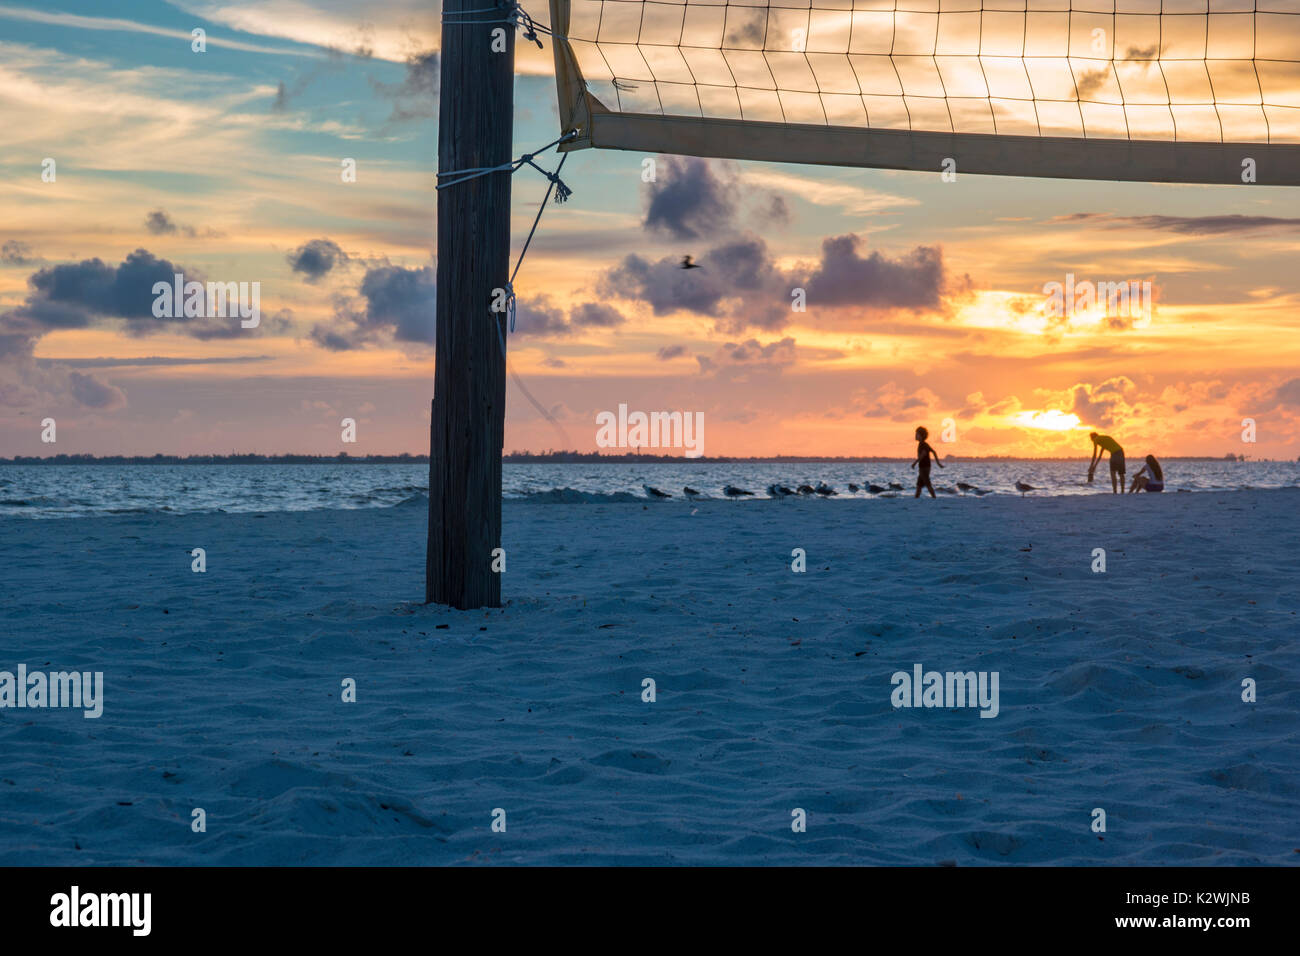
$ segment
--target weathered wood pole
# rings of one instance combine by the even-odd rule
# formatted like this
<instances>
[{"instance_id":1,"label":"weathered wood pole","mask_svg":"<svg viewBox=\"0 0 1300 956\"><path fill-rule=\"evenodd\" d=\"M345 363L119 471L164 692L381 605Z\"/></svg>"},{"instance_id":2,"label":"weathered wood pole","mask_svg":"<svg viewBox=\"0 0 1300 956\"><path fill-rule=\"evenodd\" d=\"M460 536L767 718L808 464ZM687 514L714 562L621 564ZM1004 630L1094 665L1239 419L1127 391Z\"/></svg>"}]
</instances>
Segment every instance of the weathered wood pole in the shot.
<instances>
[{"instance_id":1,"label":"weathered wood pole","mask_svg":"<svg viewBox=\"0 0 1300 956\"><path fill-rule=\"evenodd\" d=\"M492 552L501 542L501 495L506 377L503 349L505 314L491 311L495 290L505 288L509 276L511 173L504 171L475 178L437 191L436 365L431 422L429 518L425 600L462 609L501 605L500 574L492 571ZM515 27L504 21L509 11L468 13L491 6L491 0L444 0L441 44L438 173L499 165L512 160L513 95Z\"/></svg>"}]
</instances>

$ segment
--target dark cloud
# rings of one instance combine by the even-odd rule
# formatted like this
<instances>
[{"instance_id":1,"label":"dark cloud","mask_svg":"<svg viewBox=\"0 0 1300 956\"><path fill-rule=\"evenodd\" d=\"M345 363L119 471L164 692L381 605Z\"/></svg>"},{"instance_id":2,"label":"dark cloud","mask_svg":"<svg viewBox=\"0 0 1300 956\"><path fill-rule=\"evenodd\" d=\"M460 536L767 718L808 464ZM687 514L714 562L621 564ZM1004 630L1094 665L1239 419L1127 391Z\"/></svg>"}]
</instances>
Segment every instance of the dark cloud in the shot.
<instances>
[{"instance_id":1,"label":"dark cloud","mask_svg":"<svg viewBox=\"0 0 1300 956\"><path fill-rule=\"evenodd\" d=\"M1110 67L1108 65L1096 70L1084 71L1077 81L1077 100L1086 100L1090 96L1102 89L1105 85L1110 72Z\"/></svg>"},{"instance_id":2,"label":"dark cloud","mask_svg":"<svg viewBox=\"0 0 1300 956\"><path fill-rule=\"evenodd\" d=\"M708 251L698 259L699 269L684 270L676 257L666 257L652 263L635 254L629 255L602 278L601 287L607 294L648 302L657 316L681 310L707 315L719 320L719 326L734 330L750 325L762 328L778 328L788 320L790 296L789 284L776 267L762 239L746 239L725 244ZM734 313L732 299L745 300L743 313Z\"/></svg>"},{"instance_id":3,"label":"dark cloud","mask_svg":"<svg viewBox=\"0 0 1300 956\"><path fill-rule=\"evenodd\" d=\"M205 282L201 273L159 257L141 248L131 253L116 267L96 258L41 269L27 278L30 291L22 305L0 315L0 334L25 335L34 339L56 329L85 328L115 319L125 320L124 331L141 336L170 327L201 340L232 337L248 333L237 320L179 316L164 319L153 316L154 284L161 282L172 288L176 274L182 274L186 282ZM282 310L269 318L263 316L258 328L262 334L280 331L287 327L289 313Z\"/></svg>"},{"instance_id":4,"label":"dark cloud","mask_svg":"<svg viewBox=\"0 0 1300 956\"><path fill-rule=\"evenodd\" d=\"M548 296L543 295L531 299L521 298L516 301L516 334L525 338L553 338L571 335L572 329L564 314L563 309L554 305Z\"/></svg>"},{"instance_id":5,"label":"dark cloud","mask_svg":"<svg viewBox=\"0 0 1300 956\"><path fill-rule=\"evenodd\" d=\"M791 213L787 202L783 196L776 194L771 194L765 207L761 208L759 213L760 218L773 225L786 224L791 220Z\"/></svg>"},{"instance_id":6,"label":"dark cloud","mask_svg":"<svg viewBox=\"0 0 1300 956\"><path fill-rule=\"evenodd\" d=\"M148 231L155 235L166 235L178 233L178 226L163 209L159 209L150 212L146 217L145 224Z\"/></svg>"},{"instance_id":7,"label":"dark cloud","mask_svg":"<svg viewBox=\"0 0 1300 956\"><path fill-rule=\"evenodd\" d=\"M793 365L796 359L795 340L791 336L764 345L752 338L742 343L725 343L716 350L712 356L696 355L702 373L737 367L760 367L778 369Z\"/></svg>"},{"instance_id":8,"label":"dark cloud","mask_svg":"<svg viewBox=\"0 0 1300 956\"><path fill-rule=\"evenodd\" d=\"M387 122L398 123L431 119L437 116L437 105L440 82L440 59L437 49L410 55L406 62L406 75L401 83L391 84L372 79L368 81L377 95L393 101L393 107Z\"/></svg>"},{"instance_id":9,"label":"dark cloud","mask_svg":"<svg viewBox=\"0 0 1300 956\"><path fill-rule=\"evenodd\" d=\"M1279 386L1274 396L1278 402L1285 405L1300 407L1300 378L1293 378Z\"/></svg>"},{"instance_id":10,"label":"dark cloud","mask_svg":"<svg viewBox=\"0 0 1300 956\"><path fill-rule=\"evenodd\" d=\"M659 158L655 182L648 184L648 202L644 223L647 228L667 234L676 239L693 239L720 235L732 229L741 199L737 175L730 168L696 157L663 156Z\"/></svg>"},{"instance_id":11,"label":"dark cloud","mask_svg":"<svg viewBox=\"0 0 1300 956\"><path fill-rule=\"evenodd\" d=\"M875 250L865 257L858 254L859 238L853 234L823 240L821 261L816 271L808 278L806 287L809 305L848 305L880 309L933 310L940 308L946 284L942 253L938 247L918 246L909 253L892 259Z\"/></svg>"},{"instance_id":12,"label":"dark cloud","mask_svg":"<svg viewBox=\"0 0 1300 956\"><path fill-rule=\"evenodd\" d=\"M255 356L176 357L147 356L143 357L106 358L35 359L37 366L42 367L64 366L70 368L101 368L175 366L227 364L245 364L272 360L273 355Z\"/></svg>"},{"instance_id":13,"label":"dark cloud","mask_svg":"<svg viewBox=\"0 0 1300 956\"><path fill-rule=\"evenodd\" d=\"M385 265L367 270L358 290L363 305L341 300L337 303L335 321L329 324L319 324L311 330L310 337L324 348L337 351L355 349L389 335L396 341L431 344L435 341L436 273L432 265L410 269L399 266Z\"/></svg>"},{"instance_id":14,"label":"dark cloud","mask_svg":"<svg viewBox=\"0 0 1300 956\"><path fill-rule=\"evenodd\" d=\"M587 302L575 307L570 314L570 323L576 327L612 328L622 324L626 321L623 315L612 307L604 304Z\"/></svg>"},{"instance_id":15,"label":"dark cloud","mask_svg":"<svg viewBox=\"0 0 1300 956\"><path fill-rule=\"evenodd\" d=\"M325 276L337 265L348 260L347 254L332 240L325 238L309 240L287 255L287 259L293 272L305 275L308 282L315 282Z\"/></svg>"},{"instance_id":16,"label":"dark cloud","mask_svg":"<svg viewBox=\"0 0 1300 956\"><path fill-rule=\"evenodd\" d=\"M1300 218L1234 214L1195 216L1146 215L1136 216L1120 216L1097 213L1078 213L1067 216L1056 217L1049 221L1058 222L1075 222L1112 228L1125 228L1151 230L1161 230L1190 235L1218 235L1240 233L1262 230L1292 230L1300 228Z\"/></svg>"},{"instance_id":17,"label":"dark cloud","mask_svg":"<svg viewBox=\"0 0 1300 956\"><path fill-rule=\"evenodd\" d=\"M19 266L33 265L40 261L34 254L32 248L28 243L17 240L7 240L0 247L0 263Z\"/></svg>"},{"instance_id":18,"label":"dark cloud","mask_svg":"<svg viewBox=\"0 0 1300 956\"><path fill-rule=\"evenodd\" d=\"M168 322L184 322L184 319L162 320L153 317L154 285L158 282L173 283L175 274L184 274L187 280L203 281L198 273L156 256L142 248L132 252L117 266L108 265L98 258L44 268L29 277L28 283L31 289L25 304L14 310L18 315L48 329L89 326L96 317L120 318L153 326Z\"/></svg>"},{"instance_id":19,"label":"dark cloud","mask_svg":"<svg viewBox=\"0 0 1300 956\"><path fill-rule=\"evenodd\" d=\"M792 321L792 291L804 288L808 310L848 308L877 310L944 311L947 296L963 294L970 288L969 276L954 280L948 276L939 247L920 246L893 259L878 252L860 255L858 237L849 235L825 239L820 260L812 269L779 270L761 238L745 238L715 247L698 258L699 269L682 269L678 260L669 256L652 263L633 253L604 275L599 286L606 295L648 302L657 316L684 310L712 317L720 330L734 334L748 327L776 331ZM844 321L823 310L818 320L828 327L842 326Z\"/></svg>"},{"instance_id":20,"label":"dark cloud","mask_svg":"<svg viewBox=\"0 0 1300 956\"><path fill-rule=\"evenodd\" d=\"M157 209L149 213L145 219L145 227L152 235L174 235L179 234L193 239L201 234L193 227L177 223L164 209ZM203 231L202 236L206 238L220 237L224 234L208 228Z\"/></svg>"},{"instance_id":21,"label":"dark cloud","mask_svg":"<svg viewBox=\"0 0 1300 956\"><path fill-rule=\"evenodd\" d=\"M529 338L559 338L572 335L583 329L608 329L621 325L626 321L623 315L612 307L599 303L590 302L581 304L573 308L566 317L562 308L555 306L547 295L530 299L518 299L516 313L516 334Z\"/></svg>"},{"instance_id":22,"label":"dark cloud","mask_svg":"<svg viewBox=\"0 0 1300 956\"><path fill-rule=\"evenodd\" d=\"M670 360L688 355L688 349L682 344L661 347L656 353L658 358L665 361Z\"/></svg>"},{"instance_id":23,"label":"dark cloud","mask_svg":"<svg viewBox=\"0 0 1300 956\"><path fill-rule=\"evenodd\" d=\"M345 52L337 47L326 47L327 57L322 60L317 60L312 68L299 75L289 87L283 80L278 83L276 95L271 106L271 111L279 113L287 112L292 107L292 102L304 94L321 76L344 70L347 64ZM369 59L374 53L363 39L353 52L357 56L363 59Z\"/></svg>"},{"instance_id":24,"label":"dark cloud","mask_svg":"<svg viewBox=\"0 0 1300 956\"><path fill-rule=\"evenodd\" d=\"M725 36L726 44L729 48L740 48L759 49L763 48L767 24L766 11L749 10L732 6L729 10L730 16L728 22L730 29Z\"/></svg>"},{"instance_id":25,"label":"dark cloud","mask_svg":"<svg viewBox=\"0 0 1300 956\"><path fill-rule=\"evenodd\" d=\"M71 370L68 374L69 392L76 401L87 407L107 410L125 405L125 395L120 389L102 382L90 376Z\"/></svg>"}]
</instances>

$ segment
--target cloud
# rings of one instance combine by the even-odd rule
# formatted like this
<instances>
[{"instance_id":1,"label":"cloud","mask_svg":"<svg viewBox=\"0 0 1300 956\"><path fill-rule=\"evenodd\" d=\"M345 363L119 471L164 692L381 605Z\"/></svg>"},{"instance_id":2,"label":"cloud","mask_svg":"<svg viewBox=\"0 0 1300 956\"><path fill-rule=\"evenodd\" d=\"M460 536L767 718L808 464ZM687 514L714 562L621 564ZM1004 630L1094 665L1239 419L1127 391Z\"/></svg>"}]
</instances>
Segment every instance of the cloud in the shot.
<instances>
[{"instance_id":1,"label":"cloud","mask_svg":"<svg viewBox=\"0 0 1300 956\"><path fill-rule=\"evenodd\" d=\"M106 357L55 359L35 359L37 366L42 367L65 366L71 368L157 367L229 364L245 364L272 360L274 356L269 355L253 356L174 357L151 356L114 358Z\"/></svg>"},{"instance_id":2,"label":"cloud","mask_svg":"<svg viewBox=\"0 0 1300 956\"><path fill-rule=\"evenodd\" d=\"M370 85L377 95L392 100L393 106L388 121L393 124L436 118L440 76L440 59L438 51L433 49L411 54L406 60L406 73L402 83L390 84L370 78Z\"/></svg>"},{"instance_id":3,"label":"cloud","mask_svg":"<svg viewBox=\"0 0 1300 956\"><path fill-rule=\"evenodd\" d=\"M155 318L151 312L155 296L152 290L156 282L173 283L175 273L184 273L187 279L199 279L198 274L140 248L132 252L117 266L108 265L98 258L44 268L28 277L30 291L24 303L0 318L0 326L19 327L38 333L61 328L81 328L89 326L98 318L120 318L152 329L169 322L192 322L196 320Z\"/></svg>"},{"instance_id":4,"label":"cloud","mask_svg":"<svg viewBox=\"0 0 1300 956\"><path fill-rule=\"evenodd\" d=\"M934 246L920 246L894 259L875 251L864 257L857 252L861 240L853 234L824 239L822 246L822 257L817 269L807 279L808 302L817 305L848 305L875 309L940 310L946 286L945 270L941 250Z\"/></svg>"},{"instance_id":5,"label":"cloud","mask_svg":"<svg viewBox=\"0 0 1300 956\"><path fill-rule=\"evenodd\" d=\"M348 260L347 254L332 240L324 238L310 240L288 254L287 259L292 271L306 276L308 282L317 282L326 275L339 264Z\"/></svg>"},{"instance_id":6,"label":"cloud","mask_svg":"<svg viewBox=\"0 0 1300 956\"><path fill-rule=\"evenodd\" d=\"M1292 378L1278 387L1275 393L1276 400L1281 404L1291 406L1300 407L1300 378Z\"/></svg>"},{"instance_id":7,"label":"cloud","mask_svg":"<svg viewBox=\"0 0 1300 956\"><path fill-rule=\"evenodd\" d=\"M432 265L409 269L401 266L386 265L368 269L359 288L359 295L365 302L358 307L346 302L337 303L335 323L315 326L310 333L311 338L325 348L336 351L355 349L384 337L403 342L431 344L435 341L436 273Z\"/></svg>"},{"instance_id":8,"label":"cloud","mask_svg":"<svg viewBox=\"0 0 1300 956\"><path fill-rule=\"evenodd\" d=\"M1128 419L1134 410L1130 400L1136 397L1137 387L1134 382L1125 376L1115 376L1095 386L1084 383L1075 384L1070 390L1069 410L1075 413L1083 424L1092 424L1109 428Z\"/></svg>"},{"instance_id":9,"label":"cloud","mask_svg":"<svg viewBox=\"0 0 1300 956\"><path fill-rule=\"evenodd\" d=\"M622 324L626 321L623 315L612 307L604 304L588 302L575 307L570 314L570 322L573 326L583 328L612 328Z\"/></svg>"},{"instance_id":10,"label":"cloud","mask_svg":"<svg viewBox=\"0 0 1300 956\"><path fill-rule=\"evenodd\" d=\"M891 381L870 392L863 390L854 394L854 404L866 404L860 415L867 418L885 418L895 422L912 422L919 418L924 418L930 409L939 407L940 399L932 390L923 387L909 393L896 383Z\"/></svg>"},{"instance_id":11,"label":"cloud","mask_svg":"<svg viewBox=\"0 0 1300 956\"><path fill-rule=\"evenodd\" d=\"M861 310L947 311L947 298L966 294L972 285L968 275L954 280L947 273L939 246L919 246L894 258L876 251L861 256L858 236L848 235L823 240L821 259L813 266L782 271L775 263L762 239L750 237L726 243L705 252L698 260L699 269L682 269L677 259L669 256L653 262L631 253L602 277L599 288L607 295L648 302L657 316L684 310L712 317L720 331L734 334L748 328L776 331L792 322L792 291L804 288L809 311L817 315L816 323L828 328L845 327L846 318L835 316L834 309L849 313L847 321L861 327Z\"/></svg>"},{"instance_id":12,"label":"cloud","mask_svg":"<svg viewBox=\"0 0 1300 956\"><path fill-rule=\"evenodd\" d=\"M23 266L37 264L41 260L34 255L32 248L28 243L18 240L7 240L0 247L0 263L10 265Z\"/></svg>"},{"instance_id":13,"label":"cloud","mask_svg":"<svg viewBox=\"0 0 1300 956\"><path fill-rule=\"evenodd\" d=\"M152 235L172 235L179 234L192 238L198 236L198 232L193 227L179 224L162 208L149 212L145 220L145 227ZM203 233L204 237L219 237L223 234L207 228Z\"/></svg>"},{"instance_id":14,"label":"cloud","mask_svg":"<svg viewBox=\"0 0 1300 956\"><path fill-rule=\"evenodd\" d=\"M518 299L516 305L516 334L524 338L553 338L571 335L572 329L564 314L563 309L554 305L549 296L543 295L528 299Z\"/></svg>"},{"instance_id":15,"label":"cloud","mask_svg":"<svg viewBox=\"0 0 1300 956\"><path fill-rule=\"evenodd\" d=\"M73 398L86 407L106 410L125 406L125 395L120 389L102 382L90 376L71 370L68 374L69 390Z\"/></svg>"},{"instance_id":16,"label":"cloud","mask_svg":"<svg viewBox=\"0 0 1300 956\"><path fill-rule=\"evenodd\" d=\"M648 202L643 224L649 229L664 233L676 239L694 239L723 234L731 229L737 214L740 196L737 174L729 167L696 157L660 156L656 180L648 185Z\"/></svg>"},{"instance_id":17,"label":"cloud","mask_svg":"<svg viewBox=\"0 0 1300 956\"><path fill-rule=\"evenodd\" d=\"M824 175L819 177L801 176L778 168L746 168L743 181L746 187L754 185L781 190L812 204L842 209L846 213L862 216L878 214L889 208L919 205L920 201L914 198L894 195L828 178Z\"/></svg>"},{"instance_id":18,"label":"cloud","mask_svg":"<svg viewBox=\"0 0 1300 956\"><path fill-rule=\"evenodd\" d=\"M750 238L724 244L706 252L698 261L699 269L683 270L675 257L666 257L652 263L635 254L629 255L601 279L601 287L607 294L648 302L657 316L681 310L716 317L721 327L734 331L750 326L773 329L786 324L789 315L790 285L774 263L762 239Z\"/></svg>"},{"instance_id":19,"label":"cloud","mask_svg":"<svg viewBox=\"0 0 1300 956\"><path fill-rule=\"evenodd\" d=\"M559 338L573 335L584 329L610 329L623 324L626 320L620 312L612 307L601 303L589 302L573 307L566 318L563 309L552 304L549 296L541 296L528 300L520 299L517 303L516 334L529 338Z\"/></svg>"},{"instance_id":20,"label":"cloud","mask_svg":"<svg viewBox=\"0 0 1300 956\"><path fill-rule=\"evenodd\" d=\"M1081 223L1119 229L1161 230L1190 235L1221 235L1268 230L1300 230L1300 218L1234 214L1195 216L1148 215L1132 216L1120 216L1098 213L1077 213L1066 216L1054 217L1051 222Z\"/></svg>"},{"instance_id":21,"label":"cloud","mask_svg":"<svg viewBox=\"0 0 1300 956\"><path fill-rule=\"evenodd\" d=\"M150 212L146 217L145 224L148 231L152 234L157 235L174 234L178 232L178 227L164 210L160 209Z\"/></svg>"},{"instance_id":22,"label":"cloud","mask_svg":"<svg viewBox=\"0 0 1300 956\"><path fill-rule=\"evenodd\" d=\"M779 370L794 364L796 360L796 343L794 338L787 337L764 345L753 338L741 343L724 343L710 356L696 355L702 374L737 368L763 368Z\"/></svg>"},{"instance_id":23,"label":"cloud","mask_svg":"<svg viewBox=\"0 0 1300 956\"><path fill-rule=\"evenodd\" d=\"M685 345L676 344L662 347L657 351L657 357L661 360L666 361L685 356L689 353Z\"/></svg>"}]
</instances>

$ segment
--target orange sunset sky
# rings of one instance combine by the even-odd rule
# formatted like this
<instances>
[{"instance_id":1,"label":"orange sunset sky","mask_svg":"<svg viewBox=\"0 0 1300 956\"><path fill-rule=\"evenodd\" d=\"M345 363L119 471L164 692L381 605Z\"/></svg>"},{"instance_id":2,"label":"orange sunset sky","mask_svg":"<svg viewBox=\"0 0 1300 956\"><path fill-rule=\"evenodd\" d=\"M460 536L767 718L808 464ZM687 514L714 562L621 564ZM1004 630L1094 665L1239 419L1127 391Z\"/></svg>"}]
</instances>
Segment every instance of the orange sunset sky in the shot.
<instances>
[{"instance_id":1,"label":"orange sunset sky","mask_svg":"<svg viewBox=\"0 0 1300 956\"><path fill-rule=\"evenodd\" d=\"M548 209L516 282L520 313L509 343L512 367L558 427L509 384L505 449L595 448L597 413L618 408L704 412L707 455L910 455L914 425L957 422L956 455L1087 455L1093 428L1162 455L1300 456L1300 192L1280 188L1099 183L808 167L587 150L571 154L562 174L574 197ZM89 1L0 4L0 455L204 453L425 453L432 390L438 8L414 0L368 5L332 0L133 0L105 8ZM249 331L230 319L157 320L149 312L151 278L172 273L261 285L262 325ZM515 152L536 148L559 135L549 54L521 43L516 97ZM1046 285L1074 281L1152 283L1150 315L1048 314ZM514 176L515 251L531 225L546 181L528 170ZM340 419L358 421L356 444L340 443ZM40 422L57 419L58 443L42 444ZM192 28L208 31L207 52L191 51ZM1241 442L1245 417L1256 420L1257 443ZM355 158L357 182L342 182L340 164ZM42 181L44 159L57 160L56 181ZM655 159L655 182L643 182L644 159ZM792 310L794 289L805 291L806 311ZM703 268L678 269L687 254Z\"/></svg>"}]
</instances>

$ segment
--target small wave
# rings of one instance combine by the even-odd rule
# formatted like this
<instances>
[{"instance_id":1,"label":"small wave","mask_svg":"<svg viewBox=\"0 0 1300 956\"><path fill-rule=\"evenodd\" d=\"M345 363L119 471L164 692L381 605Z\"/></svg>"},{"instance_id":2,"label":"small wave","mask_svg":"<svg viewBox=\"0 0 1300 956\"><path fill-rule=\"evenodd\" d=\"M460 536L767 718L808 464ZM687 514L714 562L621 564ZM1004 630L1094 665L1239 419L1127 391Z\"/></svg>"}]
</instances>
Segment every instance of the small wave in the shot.
<instances>
[{"instance_id":1,"label":"small wave","mask_svg":"<svg viewBox=\"0 0 1300 956\"><path fill-rule=\"evenodd\" d=\"M518 499L534 503L582 503L645 502L646 498L625 492L599 493L585 492L570 488L555 488L545 491L525 493Z\"/></svg>"},{"instance_id":2,"label":"small wave","mask_svg":"<svg viewBox=\"0 0 1300 956\"><path fill-rule=\"evenodd\" d=\"M427 508L429 501L427 496L422 493L417 493L404 499L392 506L398 508Z\"/></svg>"}]
</instances>

